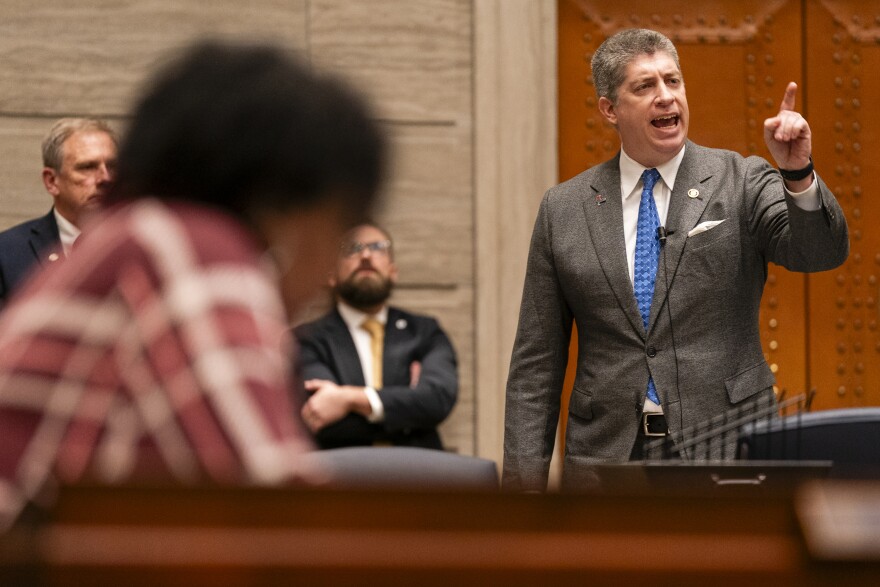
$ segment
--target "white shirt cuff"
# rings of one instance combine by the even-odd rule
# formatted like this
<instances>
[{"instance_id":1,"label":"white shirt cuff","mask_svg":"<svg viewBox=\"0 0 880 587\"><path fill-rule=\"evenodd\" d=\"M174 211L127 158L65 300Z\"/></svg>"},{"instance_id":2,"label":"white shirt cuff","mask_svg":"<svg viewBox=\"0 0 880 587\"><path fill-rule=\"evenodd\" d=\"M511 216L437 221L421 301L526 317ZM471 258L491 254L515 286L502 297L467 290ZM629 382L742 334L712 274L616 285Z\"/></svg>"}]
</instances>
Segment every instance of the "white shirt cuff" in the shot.
<instances>
[{"instance_id":1,"label":"white shirt cuff","mask_svg":"<svg viewBox=\"0 0 880 587\"><path fill-rule=\"evenodd\" d=\"M371 407L371 414L367 416L367 420L372 423L382 422L384 419L384 406L376 390L371 387L365 387L364 392Z\"/></svg>"},{"instance_id":2,"label":"white shirt cuff","mask_svg":"<svg viewBox=\"0 0 880 587\"><path fill-rule=\"evenodd\" d=\"M796 205L803 210L808 211L815 211L821 209L821 204L818 193L817 183L814 172L813 176L813 180L808 188L801 192L792 192L785 188L786 192L792 197Z\"/></svg>"}]
</instances>

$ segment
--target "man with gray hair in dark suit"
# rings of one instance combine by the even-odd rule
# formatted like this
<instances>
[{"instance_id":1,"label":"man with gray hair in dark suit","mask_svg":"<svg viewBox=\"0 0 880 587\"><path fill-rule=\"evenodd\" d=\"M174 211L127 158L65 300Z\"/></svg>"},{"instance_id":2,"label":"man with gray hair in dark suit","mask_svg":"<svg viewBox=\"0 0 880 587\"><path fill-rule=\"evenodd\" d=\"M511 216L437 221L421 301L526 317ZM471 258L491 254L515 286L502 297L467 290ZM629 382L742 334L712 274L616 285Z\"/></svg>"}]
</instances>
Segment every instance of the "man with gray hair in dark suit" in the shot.
<instances>
[{"instance_id":1,"label":"man with gray hair in dark suit","mask_svg":"<svg viewBox=\"0 0 880 587\"><path fill-rule=\"evenodd\" d=\"M847 224L835 197L813 169L811 129L795 109L796 83L788 84L778 114L764 121L764 138L778 170L763 159L696 145L688 140L689 110L677 51L669 39L653 30L629 29L609 37L591 58L599 111L618 132L622 146L618 155L549 190L541 202L530 248L519 323L507 387L503 486L513 490L545 490L553 451L572 326L576 323L579 343L575 379L567 421L562 488L578 489L591 477L591 465L641 459L644 441L677 433L732 408L756 401L774 402L773 375L763 355L759 337L759 305L770 261L795 271L823 271L841 265L848 255ZM711 458L733 455L731 439L712 448ZM688 460L697 456L685 448L676 455Z\"/></svg>"},{"instance_id":2,"label":"man with gray hair in dark suit","mask_svg":"<svg viewBox=\"0 0 880 587\"><path fill-rule=\"evenodd\" d=\"M56 121L42 143L43 172L42 178L45 189L53 198L53 206L47 215L24 222L0 233L0 307L34 269L42 264L54 262L67 256L74 242L78 237L89 213L99 208L112 179L116 164L117 138L113 129L104 121L86 118L66 118Z\"/></svg>"}]
</instances>

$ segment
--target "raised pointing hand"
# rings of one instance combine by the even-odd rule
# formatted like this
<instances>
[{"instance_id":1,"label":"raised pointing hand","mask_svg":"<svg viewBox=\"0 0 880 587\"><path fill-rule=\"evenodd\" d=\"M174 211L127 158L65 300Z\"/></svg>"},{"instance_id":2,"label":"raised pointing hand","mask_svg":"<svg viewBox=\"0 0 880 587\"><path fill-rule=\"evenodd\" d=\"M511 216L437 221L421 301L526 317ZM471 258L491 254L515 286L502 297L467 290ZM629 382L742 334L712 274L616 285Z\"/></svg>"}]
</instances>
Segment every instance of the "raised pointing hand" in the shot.
<instances>
[{"instance_id":1,"label":"raised pointing hand","mask_svg":"<svg viewBox=\"0 0 880 587\"><path fill-rule=\"evenodd\" d=\"M796 82L790 82L786 88L780 107L780 111L776 116L766 119L764 123L764 138L768 148L778 167L782 169L793 170L802 169L808 165L811 152L811 133L809 125L800 113L794 111L797 86Z\"/></svg>"}]
</instances>

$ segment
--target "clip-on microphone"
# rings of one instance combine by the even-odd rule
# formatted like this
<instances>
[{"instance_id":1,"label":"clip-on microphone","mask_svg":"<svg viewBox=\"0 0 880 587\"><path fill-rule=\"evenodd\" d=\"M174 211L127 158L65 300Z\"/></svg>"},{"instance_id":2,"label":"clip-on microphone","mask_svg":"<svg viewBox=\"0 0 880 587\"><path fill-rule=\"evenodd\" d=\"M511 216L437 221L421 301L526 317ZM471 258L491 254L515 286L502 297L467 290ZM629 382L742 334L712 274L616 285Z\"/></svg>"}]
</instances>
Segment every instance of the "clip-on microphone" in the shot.
<instances>
[{"instance_id":1,"label":"clip-on microphone","mask_svg":"<svg viewBox=\"0 0 880 587\"><path fill-rule=\"evenodd\" d=\"M659 226L657 229L657 237L662 248L667 239L667 236L673 235L675 231L669 231L663 226Z\"/></svg>"}]
</instances>

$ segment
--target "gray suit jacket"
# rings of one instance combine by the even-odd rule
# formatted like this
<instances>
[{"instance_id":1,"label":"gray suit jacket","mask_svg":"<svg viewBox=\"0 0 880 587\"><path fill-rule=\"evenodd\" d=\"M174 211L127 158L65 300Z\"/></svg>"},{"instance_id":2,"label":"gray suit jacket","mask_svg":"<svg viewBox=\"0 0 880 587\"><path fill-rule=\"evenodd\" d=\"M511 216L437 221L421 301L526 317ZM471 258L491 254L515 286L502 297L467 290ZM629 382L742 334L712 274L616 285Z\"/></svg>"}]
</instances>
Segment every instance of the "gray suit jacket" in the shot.
<instances>
[{"instance_id":1,"label":"gray suit jacket","mask_svg":"<svg viewBox=\"0 0 880 587\"><path fill-rule=\"evenodd\" d=\"M541 204L531 243L519 322L508 381L505 426L503 485L514 490L545 490L556 434L572 324L577 323L579 345L576 374L568 415L562 487L576 487L592 464L627 461L636 439L638 420L650 374L654 380L672 433L702 422L744 401L772 395L773 376L763 356L759 335L759 305L770 261L796 271L822 271L841 265L849 252L845 216L827 186L819 179L820 211L803 211L784 192L781 176L763 159L688 143L671 197L666 226L670 233L661 256L647 333L642 325L628 271L623 230L618 158L597 166L548 191ZM710 230L688 237L689 230L708 220L725 220ZM700 193L695 199L687 195L692 188Z\"/></svg>"}]
</instances>

